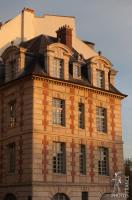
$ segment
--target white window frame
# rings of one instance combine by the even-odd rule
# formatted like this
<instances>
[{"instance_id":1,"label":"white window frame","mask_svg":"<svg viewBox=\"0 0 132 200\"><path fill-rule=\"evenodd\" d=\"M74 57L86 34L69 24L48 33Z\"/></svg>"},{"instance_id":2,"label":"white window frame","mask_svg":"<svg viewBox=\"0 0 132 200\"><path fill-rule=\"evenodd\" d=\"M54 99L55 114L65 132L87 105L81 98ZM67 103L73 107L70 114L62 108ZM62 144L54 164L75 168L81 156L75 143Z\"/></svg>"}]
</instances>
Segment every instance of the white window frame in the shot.
<instances>
[{"instance_id":1,"label":"white window frame","mask_svg":"<svg viewBox=\"0 0 132 200\"><path fill-rule=\"evenodd\" d=\"M106 108L100 107L96 107L96 125L97 131L106 133L107 131L107 112Z\"/></svg>"},{"instance_id":2,"label":"white window frame","mask_svg":"<svg viewBox=\"0 0 132 200\"><path fill-rule=\"evenodd\" d=\"M64 142L53 142L53 172L56 173L62 173L62 174L66 173L66 146Z\"/></svg>"},{"instance_id":3,"label":"white window frame","mask_svg":"<svg viewBox=\"0 0 132 200\"><path fill-rule=\"evenodd\" d=\"M53 124L64 126L65 126L65 100L60 99L56 98L53 98L52 103L52 118Z\"/></svg>"},{"instance_id":4,"label":"white window frame","mask_svg":"<svg viewBox=\"0 0 132 200\"><path fill-rule=\"evenodd\" d=\"M96 69L96 83L97 87L102 88L104 89L105 83L105 75L104 71L100 70L101 69Z\"/></svg>"},{"instance_id":5,"label":"white window frame","mask_svg":"<svg viewBox=\"0 0 132 200\"><path fill-rule=\"evenodd\" d=\"M98 151L99 149L99 153L98 168L98 173L101 175L108 175L109 171L109 157L108 148L103 147L99 147Z\"/></svg>"},{"instance_id":6,"label":"white window frame","mask_svg":"<svg viewBox=\"0 0 132 200\"><path fill-rule=\"evenodd\" d=\"M77 79L81 79L81 69L79 65L77 64L73 64L73 78Z\"/></svg>"},{"instance_id":7,"label":"white window frame","mask_svg":"<svg viewBox=\"0 0 132 200\"><path fill-rule=\"evenodd\" d=\"M63 60L58 58L54 58L53 63L53 77L58 78L64 78L64 61Z\"/></svg>"}]
</instances>

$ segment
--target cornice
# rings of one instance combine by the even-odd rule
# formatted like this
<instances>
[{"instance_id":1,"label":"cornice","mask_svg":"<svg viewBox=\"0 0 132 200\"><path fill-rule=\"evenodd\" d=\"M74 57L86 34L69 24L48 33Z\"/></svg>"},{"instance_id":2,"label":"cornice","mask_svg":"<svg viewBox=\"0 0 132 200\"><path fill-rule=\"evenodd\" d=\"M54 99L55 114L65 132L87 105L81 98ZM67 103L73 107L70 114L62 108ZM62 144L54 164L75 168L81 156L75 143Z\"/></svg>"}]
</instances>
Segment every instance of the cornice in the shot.
<instances>
[{"instance_id":1,"label":"cornice","mask_svg":"<svg viewBox=\"0 0 132 200\"><path fill-rule=\"evenodd\" d=\"M29 75L22 77L19 78L9 82L5 83L4 84L0 86L0 91L4 89L12 86L12 85L16 86L17 83L21 81L22 82L26 80L33 79L40 80L44 80L48 82L51 82L61 85L69 86L74 88L87 90L94 93L98 94L112 97L117 98L122 100L123 99L128 96L124 94L119 94L109 91L102 89L92 86L88 86L77 83L75 83L69 80L57 79L53 77L38 75L33 74L29 74Z\"/></svg>"},{"instance_id":2,"label":"cornice","mask_svg":"<svg viewBox=\"0 0 132 200\"><path fill-rule=\"evenodd\" d=\"M38 75L34 75L34 74L32 75L33 79L40 80L45 80L49 82L55 82L53 83L64 85L64 84L68 86L70 86L75 88L88 90L98 94L105 95L121 99L123 99L128 96L124 94L119 94L109 91L102 89L92 86L87 86L77 83L73 83L72 81L68 80L57 79L50 77L45 77Z\"/></svg>"}]
</instances>

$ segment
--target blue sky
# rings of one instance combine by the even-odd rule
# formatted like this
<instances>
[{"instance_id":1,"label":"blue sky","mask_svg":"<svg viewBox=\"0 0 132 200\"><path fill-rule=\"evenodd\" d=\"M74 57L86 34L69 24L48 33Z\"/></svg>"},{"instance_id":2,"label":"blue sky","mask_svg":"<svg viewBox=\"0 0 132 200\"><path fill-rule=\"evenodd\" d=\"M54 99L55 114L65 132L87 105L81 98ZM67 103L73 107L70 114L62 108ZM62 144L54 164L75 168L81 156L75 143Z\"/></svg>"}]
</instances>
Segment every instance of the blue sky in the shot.
<instances>
[{"instance_id":1,"label":"blue sky","mask_svg":"<svg viewBox=\"0 0 132 200\"><path fill-rule=\"evenodd\" d=\"M78 36L82 39L90 41L95 43L97 51L101 50L103 55L107 57L113 64L118 71L116 82L117 87L123 92L129 95L123 102L122 111L123 131L124 147L125 157L132 157L132 132L131 134L132 126L132 91L131 87L132 81L132 0L36 0L24 0L20 1L16 0L0 0L0 21L4 21L9 19L13 17L19 13L24 7L30 7L36 10L36 15L41 15L44 13L66 15L71 15L76 17L77 31Z\"/></svg>"}]
</instances>

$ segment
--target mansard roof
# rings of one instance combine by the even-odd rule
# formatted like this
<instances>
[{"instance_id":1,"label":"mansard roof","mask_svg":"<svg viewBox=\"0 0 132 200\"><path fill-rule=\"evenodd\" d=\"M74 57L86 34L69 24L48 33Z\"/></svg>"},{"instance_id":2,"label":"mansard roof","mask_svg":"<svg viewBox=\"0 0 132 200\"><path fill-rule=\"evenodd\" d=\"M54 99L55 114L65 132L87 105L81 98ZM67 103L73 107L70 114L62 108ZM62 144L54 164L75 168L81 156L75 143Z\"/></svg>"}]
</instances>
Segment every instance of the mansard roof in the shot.
<instances>
[{"instance_id":1,"label":"mansard roof","mask_svg":"<svg viewBox=\"0 0 132 200\"><path fill-rule=\"evenodd\" d=\"M44 51L47 47L49 45L53 43L57 42L57 38L50 36L42 35L40 35L32 39L21 43L20 46L26 48L29 52L37 54L39 53L43 53Z\"/></svg>"},{"instance_id":2,"label":"mansard roof","mask_svg":"<svg viewBox=\"0 0 132 200\"><path fill-rule=\"evenodd\" d=\"M24 48L26 51L26 55L31 59L28 59L28 62L26 62L24 70L21 75L19 75L18 79L28 75L31 74L43 77L48 77L52 79L58 79L56 78L50 77L48 73L44 70L44 62L45 64L44 58L45 60L44 54L47 47L48 46L54 43L58 43L57 38L45 35L40 35L32 39L21 43L19 46L20 47ZM70 64L73 62L77 61L78 56L81 56L82 58L82 64L81 62L82 68L82 78L80 79L74 79L69 69L69 82L87 87L95 88L96 90L96 87L92 85L86 76L86 73L88 73L87 68L87 64L90 59L89 60L85 60L83 57L83 55L80 55L73 47L72 51L73 53L70 58ZM112 85L110 83L109 92L123 96L126 96L123 94ZM105 89L97 88L99 90L103 90ZM92 56L91 60L95 59ZM67 82L66 80L62 80L62 81L66 81Z\"/></svg>"}]
</instances>

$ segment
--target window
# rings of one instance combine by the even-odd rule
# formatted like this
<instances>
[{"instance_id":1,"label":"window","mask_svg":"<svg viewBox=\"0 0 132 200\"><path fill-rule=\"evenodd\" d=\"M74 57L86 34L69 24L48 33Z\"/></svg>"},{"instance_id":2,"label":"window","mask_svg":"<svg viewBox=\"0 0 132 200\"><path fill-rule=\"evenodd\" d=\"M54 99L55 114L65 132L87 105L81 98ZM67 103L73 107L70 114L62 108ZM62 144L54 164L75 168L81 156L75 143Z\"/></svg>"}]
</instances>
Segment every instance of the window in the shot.
<instances>
[{"instance_id":1,"label":"window","mask_svg":"<svg viewBox=\"0 0 132 200\"><path fill-rule=\"evenodd\" d=\"M65 143L61 142L53 142L53 172L56 173L65 173L66 171L66 150Z\"/></svg>"},{"instance_id":2,"label":"window","mask_svg":"<svg viewBox=\"0 0 132 200\"><path fill-rule=\"evenodd\" d=\"M9 104L9 125L10 127L14 127L16 124L16 101L11 101Z\"/></svg>"},{"instance_id":3,"label":"window","mask_svg":"<svg viewBox=\"0 0 132 200\"><path fill-rule=\"evenodd\" d=\"M80 147L80 159L79 157L80 163L80 173L82 174L86 174L86 146L83 144L81 144Z\"/></svg>"},{"instance_id":4,"label":"window","mask_svg":"<svg viewBox=\"0 0 132 200\"><path fill-rule=\"evenodd\" d=\"M61 99L53 98L53 103L52 101L53 107L53 114L52 112L53 116L53 124L56 124L64 126L65 124L65 101Z\"/></svg>"},{"instance_id":5,"label":"window","mask_svg":"<svg viewBox=\"0 0 132 200\"><path fill-rule=\"evenodd\" d=\"M104 71L100 70L96 70L96 75L97 87L102 88L104 88Z\"/></svg>"},{"instance_id":6,"label":"window","mask_svg":"<svg viewBox=\"0 0 132 200\"><path fill-rule=\"evenodd\" d=\"M8 163L8 172L13 173L15 172L16 160L16 147L15 143L11 143L7 145L7 149L8 159L7 157Z\"/></svg>"},{"instance_id":7,"label":"window","mask_svg":"<svg viewBox=\"0 0 132 200\"><path fill-rule=\"evenodd\" d=\"M96 107L96 121L97 131L103 132L107 132L107 120L106 113L106 109L101 107Z\"/></svg>"},{"instance_id":8,"label":"window","mask_svg":"<svg viewBox=\"0 0 132 200\"><path fill-rule=\"evenodd\" d=\"M63 70L64 66L63 68L64 63L63 65L63 60L62 59L54 58L53 65L53 76L57 78L64 78L64 68Z\"/></svg>"},{"instance_id":9,"label":"window","mask_svg":"<svg viewBox=\"0 0 132 200\"><path fill-rule=\"evenodd\" d=\"M98 167L98 171L100 175L108 175L108 149L103 147L99 147L99 156Z\"/></svg>"},{"instance_id":10,"label":"window","mask_svg":"<svg viewBox=\"0 0 132 200\"><path fill-rule=\"evenodd\" d=\"M10 71L11 69L10 74L11 79L12 81L15 77L16 73L15 64L16 66L16 60L15 59L11 61L10 62L10 68L11 66Z\"/></svg>"},{"instance_id":11,"label":"window","mask_svg":"<svg viewBox=\"0 0 132 200\"><path fill-rule=\"evenodd\" d=\"M76 79L80 79L81 77L81 70L80 66L76 65L73 65L73 77Z\"/></svg>"},{"instance_id":12,"label":"window","mask_svg":"<svg viewBox=\"0 0 132 200\"><path fill-rule=\"evenodd\" d=\"M84 104L83 103L79 103L78 106L78 116L79 124L79 128L80 128L84 129L85 127L85 121L84 108Z\"/></svg>"},{"instance_id":13,"label":"window","mask_svg":"<svg viewBox=\"0 0 132 200\"><path fill-rule=\"evenodd\" d=\"M70 200L68 196L66 194L62 193L57 193L53 196L52 200Z\"/></svg>"},{"instance_id":14,"label":"window","mask_svg":"<svg viewBox=\"0 0 132 200\"><path fill-rule=\"evenodd\" d=\"M88 192L82 192L82 200L88 200Z\"/></svg>"}]
</instances>

